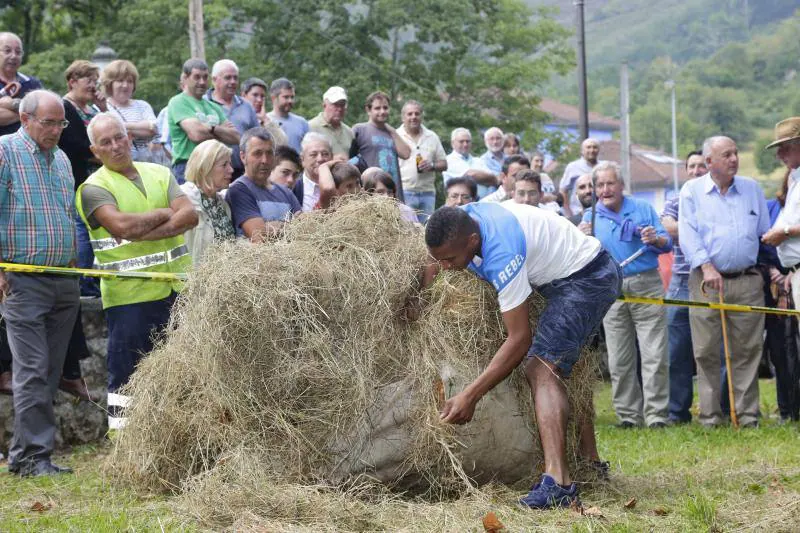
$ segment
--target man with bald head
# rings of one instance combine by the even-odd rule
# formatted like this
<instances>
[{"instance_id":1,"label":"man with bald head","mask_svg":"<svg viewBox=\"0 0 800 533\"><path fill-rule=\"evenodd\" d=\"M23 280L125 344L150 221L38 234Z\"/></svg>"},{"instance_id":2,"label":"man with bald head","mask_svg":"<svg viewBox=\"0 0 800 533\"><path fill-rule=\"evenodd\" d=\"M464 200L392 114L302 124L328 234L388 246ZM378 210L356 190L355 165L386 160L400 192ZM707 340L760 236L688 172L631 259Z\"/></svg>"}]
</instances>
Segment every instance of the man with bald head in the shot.
<instances>
[{"instance_id":1,"label":"man with bald head","mask_svg":"<svg viewBox=\"0 0 800 533\"><path fill-rule=\"evenodd\" d=\"M49 91L35 90L24 96L19 107L22 128L15 133L0 137L0 182L0 259L4 262L57 267L74 266L76 255L74 212L74 181L68 157L56 146L67 123L61 97ZM14 431L9 450L8 471L21 476L39 476L70 472L68 468L59 467L51 462L56 430L53 400L59 384L66 352L79 309L78 278L4 272L0 272L0 311L5 322L13 360Z\"/></svg>"},{"instance_id":2,"label":"man with bald head","mask_svg":"<svg viewBox=\"0 0 800 533\"><path fill-rule=\"evenodd\" d=\"M569 217L570 222L576 225L580 225L583 219L583 214L586 210L590 210L592 205L592 199L594 190L592 176L591 174L584 174L576 180L575 185L576 195L579 201L581 208L578 212Z\"/></svg>"},{"instance_id":3,"label":"man with bald head","mask_svg":"<svg viewBox=\"0 0 800 533\"><path fill-rule=\"evenodd\" d=\"M582 209L576 193L575 183L580 176L587 174L591 174L594 167L598 164L599 146L598 141L592 138L586 138L581 145L581 158L571 162L567 165L559 185L563 200L563 204L562 209L565 216L569 217Z\"/></svg>"},{"instance_id":4,"label":"man with bald head","mask_svg":"<svg viewBox=\"0 0 800 533\"><path fill-rule=\"evenodd\" d=\"M130 141L125 125L116 113L100 113L93 118L87 129L92 152L103 164L78 189L76 196L77 211L88 229L98 268L108 270L183 273L193 264L182 234L198 224L198 215L168 168L157 164L132 161ZM154 334L162 332L168 322L172 305L182 286L178 281L156 283L148 280L125 278L103 279L100 285L102 301L108 327L108 388L109 428L118 430L124 424L117 411L129 401L117 392L129 380L141 358L152 350Z\"/></svg>"},{"instance_id":5,"label":"man with bald head","mask_svg":"<svg viewBox=\"0 0 800 533\"><path fill-rule=\"evenodd\" d=\"M19 105L22 98L31 91L42 88L42 84L37 78L17 72L23 59L24 52L21 40L17 35L9 32L0 32L0 136L13 133L19 129L20 125Z\"/></svg>"},{"instance_id":6,"label":"man with bald head","mask_svg":"<svg viewBox=\"0 0 800 533\"><path fill-rule=\"evenodd\" d=\"M737 175L739 163L737 144L729 137L715 136L704 141L702 153L708 170L707 174L687 182L681 190L679 205L679 223L680 246L690 267L689 290L691 300L718 302L721 293L726 303L764 306L763 279L756 267L760 237L770 229L770 219L764 195L756 180ZM729 313L727 317L732 366L731 376L739 422L745 427L757 427L759 415L758 367L761 358L764 315L757 313ZM714 426L724 423L720 405L720 367L721 319L718 311L704 308L691 308L689 313L694 355L697 367L701 425Z\"/></svg>"}]
</instances>

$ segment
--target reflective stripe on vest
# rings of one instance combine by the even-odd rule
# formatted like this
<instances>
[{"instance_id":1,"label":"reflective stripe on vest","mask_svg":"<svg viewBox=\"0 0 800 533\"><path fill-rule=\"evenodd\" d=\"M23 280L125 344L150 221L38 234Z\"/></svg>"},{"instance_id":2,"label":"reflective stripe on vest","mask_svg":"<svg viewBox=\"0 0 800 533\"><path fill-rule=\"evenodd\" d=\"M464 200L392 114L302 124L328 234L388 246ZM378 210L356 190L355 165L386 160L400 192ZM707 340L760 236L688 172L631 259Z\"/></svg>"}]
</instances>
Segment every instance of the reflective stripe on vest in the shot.
<instances>
[{"instance_id":1,"label":"reflective stripe on vest","mask_svg":"<svg viewBox=\"0 0 800 533\"><path fill-rule=\"evenodd\" d=\"M153 241L133 241L122 239L118 241L103 226L92 228L83 210L82 191L88 185L101 187L112 194L116 200L119 211L126 213L145 213L152 210L167 207L169 203L168 191L172 177L169 169L155 164L134 162L134 166L141 177L144 192L126 177L103 167L91 175L79 188L76 197L76 208L89 229L90 242L95 253L96 267L101 270L130 272L135 271L145 271L171 273L185 273L191 266L191 257L182 234ZM159 300L167 297L174 291L181 291L182 282L156 283L149 280L122 278L105 279L101 280L101 294L104 308Z\"/></svg>"},{"instance_id":2,"label":"reflective stripe on vest","mask_svg":"<svg viewBox=\"0 0 800 533\"><path fill-rule=\"evenodd\" d=\"M94 252L103 251L113 249L133 242L128 240L123 239L118 242L115 238L106 238L104 239L94 239L89 241Z\"/></svg>"},{"instance_id":3,"label":"reflective stripe on vest","mask_svg":"<svg viewBox=\"0 0 800 533\"><path fill-rule=\"evenodd\" d=\"M182 245L165 252L161 252L113 262L101 263L96 262L96 268L104 270L112 270L125 271L138 270L172 262L189 253L187 245Z\"/></svg>"}]
</instances>

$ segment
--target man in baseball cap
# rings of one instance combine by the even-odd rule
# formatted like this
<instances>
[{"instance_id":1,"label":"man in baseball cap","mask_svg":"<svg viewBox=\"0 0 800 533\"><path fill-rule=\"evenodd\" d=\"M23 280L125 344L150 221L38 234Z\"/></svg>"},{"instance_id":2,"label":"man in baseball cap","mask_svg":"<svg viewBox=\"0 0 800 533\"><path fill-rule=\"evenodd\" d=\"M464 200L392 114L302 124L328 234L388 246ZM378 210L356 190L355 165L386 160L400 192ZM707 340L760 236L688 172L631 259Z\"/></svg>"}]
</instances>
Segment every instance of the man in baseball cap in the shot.
<instances>
[{"instance_id":1,"label":"man in baseball cap","mask_svg":"<svg viewBox=\"0 0 800 533\"><path fill-rule=\"evenodd\" d=\"M347 107L348 98L345 90L338 86L332 86L323 95L322 111L315 117L309 121L310 130L322 134L330 141L333 153L335 159L347 160L350 148L354 138L351 128L343 122Z\"/></svg>"}]
</instances>

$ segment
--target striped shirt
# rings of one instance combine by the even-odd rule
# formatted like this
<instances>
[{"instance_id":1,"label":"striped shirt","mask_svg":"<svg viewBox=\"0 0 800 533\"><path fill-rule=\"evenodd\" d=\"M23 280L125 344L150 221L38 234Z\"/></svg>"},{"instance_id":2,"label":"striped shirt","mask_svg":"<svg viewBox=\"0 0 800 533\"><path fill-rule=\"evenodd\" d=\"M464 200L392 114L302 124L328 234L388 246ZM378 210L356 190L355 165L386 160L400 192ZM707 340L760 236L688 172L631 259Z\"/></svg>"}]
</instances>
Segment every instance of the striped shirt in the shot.
<instances>
[{"instance_id":1,"label":"striped shirt","mask_svg":"<svg viewBox=\"0 0 800 533\"><path fill-rule=\"evenodd\" d=\"M59 148L44 153L22 127L15 133L0 138L0 259L5 262L51 266L65 266L75 258L74 181L69 160Z\"/></svg>"},{"instance_id":2,"label":"striped shirt","mask_svg":"<svg viewBox=\"0 0 800 533\"><path fill-rule=\"evenodd\" d=\"M156 117L150 104L142 100L135 100L131 99L127 106L116 106L110 101L106 102L109 110L118 114L125 123L144 121L156 122ZM143 138L134 138L132 142L132 153L134 161L142 161L149 162L152 157L149 151L148 144L154 140L155 136L149 139Z\"/></svg>"}]
</instances>

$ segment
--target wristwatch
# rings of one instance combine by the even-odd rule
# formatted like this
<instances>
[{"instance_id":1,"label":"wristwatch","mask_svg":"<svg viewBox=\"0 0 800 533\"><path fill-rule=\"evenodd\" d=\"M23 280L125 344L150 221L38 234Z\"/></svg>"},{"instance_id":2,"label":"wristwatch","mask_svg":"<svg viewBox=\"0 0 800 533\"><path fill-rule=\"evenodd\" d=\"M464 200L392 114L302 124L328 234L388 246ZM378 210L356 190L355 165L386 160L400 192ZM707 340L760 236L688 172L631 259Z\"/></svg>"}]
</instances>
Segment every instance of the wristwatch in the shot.
<instances>
[{"instance_id":1,"label":"wristwatch","mask_svg":"<svg viewBox=\"0 0 800 533\"><path fill-rule=\"evenodd\" d=\"M789 233L790 227L788 224L783 227L783 234L788 237L790 236L790 231Z\"/></svg>"}]
</instances>

